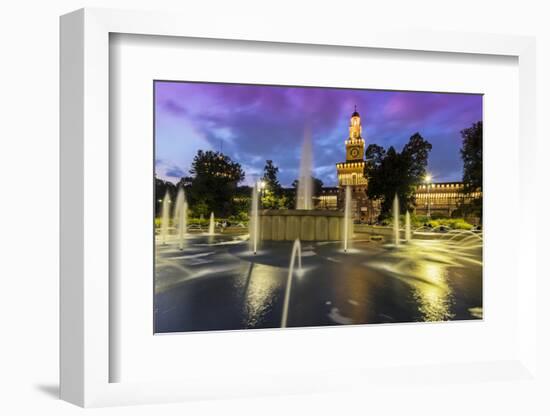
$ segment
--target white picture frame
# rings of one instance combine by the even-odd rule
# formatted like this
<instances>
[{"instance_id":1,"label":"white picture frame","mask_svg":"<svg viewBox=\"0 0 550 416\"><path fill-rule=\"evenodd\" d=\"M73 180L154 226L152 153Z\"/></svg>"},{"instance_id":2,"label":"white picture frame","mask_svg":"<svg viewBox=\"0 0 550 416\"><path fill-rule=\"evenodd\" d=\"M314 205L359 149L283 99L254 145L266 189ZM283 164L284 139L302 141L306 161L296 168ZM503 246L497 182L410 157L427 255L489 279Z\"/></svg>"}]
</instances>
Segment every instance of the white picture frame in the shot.
<instances>
[{"instance_id":1,"label":"white picture frame","mask_svg":"<svg viewBox=\"0 0 550 416\"><path fill-rule=\"evenodd\" d=\"M115 33L142 35L272 42L284 44L331 45L335 47L374 48L393 50L427 51L444 54L499 55L517 57L519 69L519 132L518 161L520 168L520 188L517 192L521 212L527 213L535 198L534 183L529 180L535 169L535 43L534 38L502 35L453 33L354 31L329 36L320 28L313 27L305 33L298 27L287 27L283 32L277 24L241 26L236 30L229 22L217 21L215 25L208 25L184 15L99 9L83 9L61 17L61 300L60 311L61 327L60 352L61 398L81 406L98 406L190 400L200 398L237 397L267 394L331 391L348 387L329 379L322 381L316 373L274 374L261 382L236 379L234 374L220 374L215 380L205 377L172 382L122 383L110 382L110 364L118 358L110 348L110 310L112 299L109 277L112 264L109 256L110 194L109 121L109 35ZM518 353L507 360L455 364L423 365L401 372L397 369L370 369L368 373L345 368L333 370L331 375L346 376L360 387L397 377L410 383L432 380L444 373L465 381L473 374L484 373L480 379L526 380L536 378L536 283L537 275L534 242L536 238L532 215L519 215L524 231L517 242L519 263L522 273L517 295L518 321Z\"/></svg>"}]
</instances>

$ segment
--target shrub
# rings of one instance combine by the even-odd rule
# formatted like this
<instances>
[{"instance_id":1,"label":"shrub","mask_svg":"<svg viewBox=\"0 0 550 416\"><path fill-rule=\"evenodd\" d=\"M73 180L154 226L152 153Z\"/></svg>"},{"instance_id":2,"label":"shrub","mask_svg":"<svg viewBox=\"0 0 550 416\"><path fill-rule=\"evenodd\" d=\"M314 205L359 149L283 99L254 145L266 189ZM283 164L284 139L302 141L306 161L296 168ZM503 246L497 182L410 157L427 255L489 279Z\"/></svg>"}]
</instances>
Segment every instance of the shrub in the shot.
<instances>
[{"instance_id":1,"label":"shrub","mask_svg":"<svg viewBox=\"0 0 550 416\"><path fill-rule=\"evenodd\" d=\"M449 220L449 226L454 229L463 230L471 230L473 227L473 225L460 218L461 219L455 219Z\"/></svg>"},{"instance_id":2,"label":"shrub","mask_svg":"<svg viewBox=\"0 0 550 416\"><path fill-rule=\"evenodd\" d=\"M426 215L418 215L412 214L411 217L411 225L416 228L428 223L428 219Z\"/></svg>"},{"instance_id":3,"label":"shrub","mask_svg":"<svg viewBox=\"0 0 550 416\"><path fill-rule=\"evenodd\" d=\"M475 226L463 218L450 218L439 215L432 215L430 219L425 215L417 215L411 214L411 227L414 229L422 226L426 224L434 228L442 226L457 230L470 230ZM393 217L388 217L383 219L382 219L380 224L384 226L391 226L393 223ZM400 223L402 227L405 222L405 217L403 214L400 218Z\"/></svg>"}]
</instances>

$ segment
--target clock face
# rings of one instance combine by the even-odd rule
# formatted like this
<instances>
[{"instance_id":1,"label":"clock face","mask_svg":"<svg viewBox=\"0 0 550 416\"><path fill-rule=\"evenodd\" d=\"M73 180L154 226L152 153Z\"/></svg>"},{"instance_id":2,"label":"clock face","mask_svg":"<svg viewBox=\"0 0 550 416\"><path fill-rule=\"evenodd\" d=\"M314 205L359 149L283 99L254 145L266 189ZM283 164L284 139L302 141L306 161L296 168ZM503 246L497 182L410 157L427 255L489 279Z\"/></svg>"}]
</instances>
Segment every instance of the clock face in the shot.
<instances>
[{"instance_id":1,"label":"clock face","mask_svg":"<svg viewBox=\"0 0 550 416\"><path fill-rule=\"evenodd\" d=\"M359 148L355 147L352 147L349 151L349 153L350 157L354 159L358 159L360 153Z\"/></svg>"}]
</instances>

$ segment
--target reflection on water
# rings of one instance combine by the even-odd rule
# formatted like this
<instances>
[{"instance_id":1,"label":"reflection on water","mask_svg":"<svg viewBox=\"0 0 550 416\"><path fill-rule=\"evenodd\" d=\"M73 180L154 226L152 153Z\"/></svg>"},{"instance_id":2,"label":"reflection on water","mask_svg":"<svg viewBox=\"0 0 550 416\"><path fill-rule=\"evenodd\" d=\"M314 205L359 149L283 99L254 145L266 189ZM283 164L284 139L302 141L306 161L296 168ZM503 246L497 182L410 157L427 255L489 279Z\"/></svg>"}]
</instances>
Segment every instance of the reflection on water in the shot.
<instances>
[{"instance_id":1,"label":"reflection on water","mask_svg":"<svg viewBox=\"0 0 550 416\"><path fill-rule=\"evenodd\" d=\"M243 322L246 328L254 328L259 326L263 321L266 315L270 313L278 299L278 290L281 286L281 280L278 275L282 273L275 268L265 265L253 263L250 268L247 283L245 287L244 312Z\"/></svg>"},{"instance_id":2,"label":"reflection on water","mask_svg":"<svg viewBox=\"0 0 550 416\"><path fill-rule=\"evenodd\" d=\"M304 272L294 277L290 298L288 327L354 324L482 319L482 238L472 233L452 234L446 235L429 235L396 246L368 239L354 239L354 249L344 253L338 243L312 242L303 247ZM255 256L249 251L245 235L212 235L190 235L184 250L180 250L173 244L157 245L155 277L155 327L157 332L168 332L280 327L289 269L290 242L267 242Z\"/></svg>"},{"instance_id":3,"label":"reflection on water","mask_svg":"<svg viewBox=\"0 0 550 416\"><path fill-rule=\"evenodd\" d=\"M470 237L461 240L449 239L427 240L415 240L397 250L391 251L378 262L369 263L368 266L387 271L389 276L396 278L410 285L413 297L416 302L421 321L441 321L454 319L455 315L452 311L454 304L453 290L449 281L449 270L458 269L474 264L470 267L481 266L481 244L476 235L475 242ZM482 307L475 307L470 312L473 317L478 318L482 316Z\"/></svg>"},{"instance_id":4,"label":"reflection on water","mask_svg":"<svg viewBox=\"0 0 550 416\"><path fill-rule=\"evenodd\" d=\"M483 318L483 308L479 307L471 307L473 308L469 308L468 310L472 316L476 318L481 319Z\"/></svg>"},{"instance_id":5,"label":"reflection on water","mask_svg":"<svg viewBox=\"0 0 550 416\"><path fill-rule=\"evenodd\" d=\"M350 324L354 323L352 319L348 317L344 316L340 313L339 308L333 307L328 315L328 316L333 322L344 325Z\"/></svg>"},{"instance_id":6,"label":"reflection on water","mask_svg":"<svg viewBox=\"0 0 550 416\"><path fill-rule=\"evenodd\" d=\"M414 291L413 296L417 301L419 311L424 321L440 321L453 319L454 315L451 310L453 300L452 291L448 284L446 267L436 263L424 263L419 263L419 274L424 275L425 281L419 280L414 280L412 284Z\"/></svg>"}]
</instances>

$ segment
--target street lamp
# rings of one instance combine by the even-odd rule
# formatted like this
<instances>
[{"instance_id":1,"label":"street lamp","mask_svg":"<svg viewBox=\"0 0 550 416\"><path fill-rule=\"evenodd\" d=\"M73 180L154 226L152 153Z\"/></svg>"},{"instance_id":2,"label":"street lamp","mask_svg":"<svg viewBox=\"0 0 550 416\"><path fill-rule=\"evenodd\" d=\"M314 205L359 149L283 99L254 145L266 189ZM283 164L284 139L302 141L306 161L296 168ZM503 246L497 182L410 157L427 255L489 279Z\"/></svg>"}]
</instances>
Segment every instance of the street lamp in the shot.
<instances>
[{"instance_id":1,"label":"street lamp","mask_svg":"<svg viewBox=\"0 0 550 416\"><path fill-rule=\"evenodd\" d=\"M426 183L427 189L427 197L428 201L427 202L428 206L427 213L428 220L430 220L431 216L430 207L430 183L432 179L432 178L430 174L426 174L424 181Z\"/></svg>"},{"instance_id":2,"label":"street lamp","mask_svg":"<svg viewBox=\"0 0 550 416\"><path fill-rule=\"evenodd\" d=\"M259 189L260 203L260 207L263 208L262 203L262 201L264 190L266 187L266 183L264 180L260 180L257 185Z\"/></svg>"}]
</instances>

